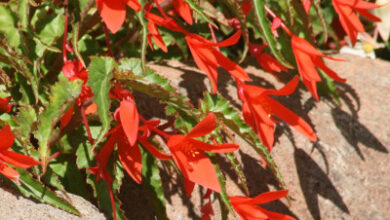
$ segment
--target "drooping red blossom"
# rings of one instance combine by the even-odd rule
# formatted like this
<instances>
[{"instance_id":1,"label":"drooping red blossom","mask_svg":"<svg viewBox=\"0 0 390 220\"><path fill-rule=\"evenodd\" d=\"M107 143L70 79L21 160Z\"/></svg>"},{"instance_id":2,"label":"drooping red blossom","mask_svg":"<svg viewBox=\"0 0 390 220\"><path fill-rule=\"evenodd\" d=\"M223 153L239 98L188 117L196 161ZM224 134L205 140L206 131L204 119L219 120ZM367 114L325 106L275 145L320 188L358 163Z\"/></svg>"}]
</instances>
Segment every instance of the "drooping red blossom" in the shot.
<instances>
[{"instance_id":1,"label":"drooping red blossom","mask_svg":"<svg viewBox=\"0 0 390 220\"><path fill-rule=\"evenodd\" d=\"M147 36L147 40L150 48L153 50L154 50L153 44L152 43L152 39L158 47L166 53L168 52L168 50L157 27L155 22L151 19L149 19L149 21L147 25L148 32ZM145 6L145 13L148 14L149 14L151 9L152 9L152 5L148 4L146 5Z\"/></svg>"},{"instance_id":2,"label":"drooping red blossom","mask_svg":"<svg viewBox=\"0 0 390 220\"><path fill-rule=\"evenodd\" d=\"M245 120L254 130L264 145L271 151L274 141L274 128L276 121L275 116L279 119L284 121L287 123L299 132L307 137L312 141L316 141L317 137L310 125L306 123L303 119L281 104L270 97L270 95L282 96L291 95L299 83L298 77L296 76L282 88L278 90L267 89L251 85L247 85L237 80L238 96L243 101L242 110Z\"/></svg>"},{"instance_id":3,"label":"drooping red blossom","mask_svg":"<svg viewBox=\"0 0 390 220\"><path fill-rule=\"evenodd\" d=\"M207 190L207 191L205 195L204 195L202 199L205 200L207 199L208 201L209 202L205 203L201 209L202 216L201 220L211 220L211 216L214 215L214 211L212 205L212 201L211 196L213 192L212 190L208 189Z\"/></svg>"},{"instance_id":4,"label":"drooping red blossom","mask_svg":"<svg viewBox=\"0 0 390 220\"><path fill-rule=\"evenodd\" d=\"M226 57L220 52L213 47L224 47L233 45L237 43L240 38L241 34L241 30L238 31L233 35L229 38L221 42L217 43L212 42L199 35L192 33L187 32L184 28L180 27L174 20L163 13L164 18L152 13L146 13L145 16L148 20L153 22L160 26L163 26L173 31L179 32L184 34L186 39L187 44L190 50L195 62L200 69L205 72L210 79L213 87L213 93L216 93L217 89L217 81L218 73L217 68L221 67L228 71L232 76L241 80L246 81L250 80L250 79L246 72L237 64L232 61Z\"/></svg>"},{"instance_id":5,"label":"drooping red blossom","mask_svg":"<svg viewBox=\"0 0 390 220\"><path fill-rule=\"evenodd\" d=\"M6 163L11 164L17 167L24 168L29 168L35 165L39 165L40 162L28 156L18 153L9 150L14 143L14 135L11 130L9 125L5 125L0 131L0 173L6 177L19 183L19 178L20 174Z\"/></svg>"},{"instance_id":6,"label":"drooping red blossom","mask_svg":"<svg viewBox=\"0 0 390 220\"><path fill-rule=\"evenodd\" d=\"M11 99L11 97L1 98L0 96L0 112L7 113L11 112L12 108L12 105L9 104L9 102Z\"/></svg>"},{"instance_id":7,"label":"drooping red blossom","mask_svg":"<svg viewBox=\"0 0 390 220\"><path fill-rule=\"evenodd\" d=\"M337 81L345 82L346 80L338 76L338 74L325 65L321 57L337 61L342 61L342 60L330 57L325 55L312 46L309 42L302 38L292 35L291 38L291 42L292 48L298 68L298 70L306 87L317 101L319 100L317 92L317 87L316 83L321 81L321 78L316 69L317 67L325 72L328 76Z\"/></svg>"},{"instance_id":8,"label":"drooping red blossom","mask_svg":"<svg viewBox=\"0 0 390 220\"><path fill-rule=\"evenodd\" d=\"M115 113L115 118L120 124L113 128L107 135L109 137L107 141L96 158L97 166L89 168L89 169L92 174L97 175L97 180L102 179L106 182L110 195L112 208L115 220L116 218L115 204L111 187L111 183L113 180L106 168L107 163L110 156L116 145L118 146L118 153L119 159L123 167L136 183L142 183L142 155L137 142L141 143L152 155L161 160L170 160L171 156L160 151L151 144L147 139L151 134L151 130L156 131L155 126L159 125L159 121L145 121L143 126L139 127L139 122L140 116L137 110L132 96L130 92L121 88L117 83L110 93L111 98L121 99L120 106Z\"/></svg>"},{"instance_id":9,"label":"drooping red blossom","mask_svg":"<svg viewBox=\"0 0 390 220\"><path fill-rule=\"evenodd\" d=\"M113 216L114 220L116 220L116 210L114 198L112 190L111 183L113 182L113 178L110 175L106 168L110 155L115 146L115 139L112 137L107 140L107 141L102 149L99 154L95 154L96 163L97 163L95 167L90 167L89 170L92 174L96 175L96 178L98 182L102 178L105 182L107 186L109 193L112 208L113 212Z\"/></svg>"},{"instance_id":10,"label":"drooping red blossom","mask_svg":"<svg viewBox=\"0 0 390 220\"><path fill-rule=\"evenodd\" d=\"M84 103L93 97L93 93L91 88L86 84L88 80L88 73L82 63L78 60L68 60L67 51L74 53L73 48L69 45L67 40L68 30L68 14L65 14L65 20L64 29L62 55L63 53L63 60L64 64L62 68L62 71L65 77L72 81L78 79L83 80L82 88L79 96L76 100L76 105L82 109L81 113L84 119L86 119L85 115L94 113L97 111L97 107L96 103L92 102L92 103L85 107L84 108ZM73 106L60 118L60 128L63 128L69 123L73 116L74 106ZM89 130L89 126L87 120L83 120L86 127L89 138L91 143L93 142L92 137Z\"/></svg>"},{"instance_id":11,"label":"drooping red blossom","mask_svg":"<svg viewBox=\"0 0 390 220\"><path fill-rule=\"evenodd\" d=\"M351 41L352 45L355 45L357 38L357 34L360 32L365 32L364 27L360 21L358 17L355 12L357 12L363 16L371 20L376 22L380 22L381 20L380 18L370 13L369 10L376 8L381 7L381 6L374 3L368 2L361 0L332 0L333 6L339 17L340 22L347 35L348 35Z\"/></svg>"},{"instance_id":12,"label":"drooping red blossom","mask_svg":"<svg viewBox=\"0 0 390 220\"><path fill-rule=\"evenodd\" d=\"M149 21L147 26L148 32L147 39L149 46L153 51L154 47L153 49L152 38L156 44L160 49L166 53L168 52L168 50L157 28L155 23L153 21Z\"/></svg>"},{"instance_id":13,"label":"drooping red blossom","mask_svg":"<svg viewBox=\"0 0 390 220\"><path fill-rule=\"evenodd\" d=\"M215 169L209 158L203 151L207 151L213 153L228 153L237 150L239 146L234 144L210 144L196 140L195 138L204 136L213 131L216 127L216 119L214 114L212 112L200 122L186 135L172 135L168 140L167 144L172 154L173 159L184 177L187 194L191 194L194 183L201 185L216 192L221 192L221 190Z\"/></svg>"},{"instance_id":14,"label":"drooping red blossom","mask_svg":"<svg viewBox=\"0 0 390 220\"><path fill-rule=\"evenodd\" d=\"M99 13L107 27L112 33L116 33L121 27L123 24L125 20L126 14L126 5L127 5L131 8L136 11L140 11L141 7L141 4L137 1L139 0L96 0L96 4L98 8Z\"/></svg>"},{"instance_id":15,"label":"drooping red blossom","mask_svg":"<svg viewBox=\"0 0 390 220\"><path fill-rule=\"evenodd\" d=\"M214 43L196 34L190 34L186 35L186 41L189 48L193 57L195 62L200 69L205 72L210 79L213 87L213 93L217 93L217 83L218 73L217 68L220 67L224 68L226 70L234 77L244 81L249 81L250 79L246 72L237 64L232 61L226 57L220 52L213 47L224 47L233 45L237 43L241 35L241 31L239 30L233 35L229 38L223 41L218 43Z\"/></svg>"},{"instance_id":16,"label":"drooping red blossom","mask_svg":"<svg viewBox=\"0 0 390 220\"><path fill-rule=\"evenodd\" d=\"M161 160L167 160L171 159L170 155L161 152L152 145L147 139L150 135L150 129L154 131L158 130L153 127L159 124L157 123L145 121L143 126L139 127L140 116L138 112L134 101L129 91L122 89L117 84L110 93L110 97L116 97L121 99L120 106L115 113L115 119L120 123L107 134L110 136L109 140L114 139L114 143L118 144L118 151L119 159L127 173L132 177L135 182L140 183L142 182L142 178L141 174L142 170L142 163L141 152L137 143L138 142L142 144L152 155ZM113 150L107 151L110 155ZM143 131L140 135L139 131Z\"/></svg>"},{"instance_id":17,"label":"drooping red blossom","mask_svg":"<svg viewBox=\"0 0 390 220\"><path fill-rule=\"evenodd\" d=\"M261 67L261 68L270 73L278 79L278 77L273 73L275 72L279 73L283 71L286 72L288 71L287 68L274 58L271 56L267 54L262 52L266 46L267 45L259 45L250 43L249 46L249 50L251 55L256 57L258 63Z\"/></svg>"},{"instance_id":18,"label":"drooping red blossom","mask_svg":"<svg viewBox=\"0 0 390 220\"><path fill-rule=\"evenodd\" d=\"M165 27L173 31L179 32L186 35L190 33L186 31L186 30L178 25L174 19L166 15L164 11L163 12L161 8L159 8L163 17L160 16L150 12L150 10L145 12L145 18L149 20L149 22L151 21L155 23L156 25Z\"/></svg>"},{"instance_id":19,"label":"drooping red blossom","mask_svg":"<svg viewBox=\"0 0 390 220\"><path fill-rule=\"evenodd\" d=\"M283 214L269 211L259 206L261 204L267 203L284 197L288 194L288 190L279 190L281 191L268 192L260 194L253 198L242 196L235 196L229 197L231 203L234 209L243 220L267 220L265 219L274 220L292 220L296 218Z\"/></svg>"}]
</instances>

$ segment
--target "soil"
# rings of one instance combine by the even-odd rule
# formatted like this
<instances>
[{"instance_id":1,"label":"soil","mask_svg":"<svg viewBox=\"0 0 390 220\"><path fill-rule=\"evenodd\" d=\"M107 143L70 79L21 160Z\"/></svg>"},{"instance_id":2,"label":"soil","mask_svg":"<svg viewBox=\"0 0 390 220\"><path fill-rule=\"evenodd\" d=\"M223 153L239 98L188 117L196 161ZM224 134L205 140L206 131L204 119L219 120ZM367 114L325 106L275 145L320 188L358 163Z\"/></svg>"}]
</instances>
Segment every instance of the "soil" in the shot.
<instances>
[{"instance_id":1,"label":"soil","mask_svg":"<svg viewBox=\"0 0 390 220\"><path fill-rule=\"evenodd\" d=\"M277 163L288 188L291 201L284 199L264 205L267 209L287 214L300 219L388 219L390 215L390 157L389 153L390 141L390 62L347 55L334 55L348 62L331 61L326 64L346 79L347 83L337 83L336 88L340 95L341 104L322 97L320 102L316 102L301 84L295 93L287 97L274 97L279 101L305 119L314 128L320 140L314 144L283 122L276 126L276 142L271 154ZM7 191L4 186L0 188L0 219L79 219L70 214L43 204L38 204L31 200L23 198L16 193ZM188 95L194 105L203 97L204 90L210 91L208 79L191 63L186 64L176 61L149 64L151 68L170 79L180 92ZM171 173L162 172L168 217L176 220L201 218L200 208L204 202L201 198L205 192L197 186L190 199L186 197L180 179ZM239 157L248 181L250 196L277 189L277 183L274 177L262 167L259 157L247 146L238 140L240 145L240 151L235 154ZM155 219L152 205L145 195L143 186L135 184L128 176L121 192L122 207L129 219ZM254 61L249 60L244 66L256 85L271 88L281 88L292 76L286 73L280 74L281 82L259 69ZM233 169L221 155L218 159L227 177L227 191L229 195L243 195L244 192ZM232 102L235 107L239 107L233 80L226 71L220 70L218 83L220 92ZM158 108L156 100L147 100L137 103L143 115L148 118L164 116L164 108ZM83 219L100 219L104 217L91 204L78 198L82 202L77 206L83 214ZM220 219L219 202L214 198L213 203L215 214L212 219ZM237 219L237 216L229 215L229 219Z\"/></svg>"}]
</instances>

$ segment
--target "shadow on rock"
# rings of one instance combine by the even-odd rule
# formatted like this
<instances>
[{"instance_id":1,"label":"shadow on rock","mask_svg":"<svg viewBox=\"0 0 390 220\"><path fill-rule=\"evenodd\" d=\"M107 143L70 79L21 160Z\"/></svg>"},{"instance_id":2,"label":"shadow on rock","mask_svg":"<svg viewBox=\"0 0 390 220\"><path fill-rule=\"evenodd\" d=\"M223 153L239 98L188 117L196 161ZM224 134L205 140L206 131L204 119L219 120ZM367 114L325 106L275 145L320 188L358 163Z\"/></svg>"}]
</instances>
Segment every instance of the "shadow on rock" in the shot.
<instances>
[{"instance_id":1,"label":"shadow on rock","mask_svg":"<svg viewBox=\"0 0 390 220\"><path fill-rule=\"evenodd\" d=\"M267 170L262 167L261 163L258 158L261 156L256 155L256 159L242 152L240 152L241 158L243 165L243 171L245 176L251 178L247 178L247 182L249 190L250 196L253 197L261 193L272 191L266 184L270 184L276 187L279 185L277 181L274 176ZM262 204L261 206L269 210L289 215L297 219L298 219L296 215L285 205L281 201L277 200L266 204Z\"/></svg>"},{"instance_id":2,"label":"shadow on rock","mask_svg":"<svg viewBox=\"0 0 390 220\"><path fill-rule=\"evenodd\" d=\"M320 209L318 202L318 195L330 200L340 209L344 212L349 214L349 211L341 196L326 174L306 152L301 149L295 149L294 156L295 161L298 175L300 182L301 188L303 193L309 210L314 220L321 220Z\"/></svg>"},{"instance_id":3,"label":"shadow on rock","mask_svg":"<svg viewBox=\"0 0 390 220\"><path fill-rule=\"evenodd\" d=\"M388 151L384 145L376 138L374 134L369 131L364 125L360 123L357 117L349 114L339 108L335 108L331 110L332 116L337 127L340 131L349 144L353 146L356 152L362 160L364 160L364 156L360 149L358 145L359 142L366 146L366 147L371 148L384 153L388 153Z\"/></svg>"}]
</instances>

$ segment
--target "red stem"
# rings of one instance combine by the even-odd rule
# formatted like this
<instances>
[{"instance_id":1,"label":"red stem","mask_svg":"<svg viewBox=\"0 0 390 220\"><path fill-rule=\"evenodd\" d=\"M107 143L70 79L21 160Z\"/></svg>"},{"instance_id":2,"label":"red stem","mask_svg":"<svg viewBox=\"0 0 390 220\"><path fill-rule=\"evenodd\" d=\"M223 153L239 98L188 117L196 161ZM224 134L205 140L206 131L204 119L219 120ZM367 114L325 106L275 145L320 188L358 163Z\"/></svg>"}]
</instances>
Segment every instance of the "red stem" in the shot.
<instances>
[{"instance_id":1,"label":"red stem","mask_svg":"<svg viewBox=\"0 0 390 220\"><path fill-rule=\"evenodd\" d=\"M63 43L63 52L62 50L63 56L63 60L65 64L68 61L67 56L67 52L66 48L67 42L68 26L68 16L69 18L68 11L68 0L65 0L64 4L65 8L65 22L64 26Z\"/></svg>"},{"instance_id":2,"label":"red stem","mask_svg":"<svg viewBox=\"0 0 390 220\"><path fill-rule=\"evenodd\" d=\"M146 126L156 133L163 137L169 138L170 136L170 135L160 130L155 128L156 127L150 126ZM140 116L140 120L146 125L147 124L147 120L142 117L144 116L138 115Z\"/></svg>"},{"instance_id":3,"label":"red stem","mask_svg":"<svg viewBox=\"0 0 390 220\"><path fill-rule=\"evenodd\" d=\"M292 32L290 31L283 21L282 21L281 26L282 28L289 36L293 36ZM268 14L274 19L278 17L279 16L276 16L274 12L269 8L266 6L264 6L265 9ZM280 19L282 20L281 17Z\"/></svg>"},{"instance_id":4,"label":"red stem","mask_svg":"<svg viewBox=\"0 0 390 220\"><path fill-rule=\"evenodd\" d=\"M108 52L109 56L114 57L110 43L110 39L108 29L106 25L104 24L103 23L103 27L105 35L105 39L108 50Z\"/></svg>"},{"instance_id":5,"label":"red stem","mask_svg":"<svg viewBox=\"0 0 390 220\"><path fill-rule=\"evenodd\" d=\"M81 106L81 110L82 120L86 129L88 135L88 139L89 139L91 145L95 144L94 143L94 141L92 137L92 136L88 122L87 117L86 119L85 108L84 106Z\"/></svg>"},{"instance_id":6,"label":"red stem","mask_svg":"<svg viewBox=\"0 0 390 220\"><path fill-rule=\"evenodd\" d=\"M164 18L168 18L168 17L158 2L158 0L155 0L156 5L158 9L163 16Z\"/></svg>"},{"instance_id":7,"label":"red stem","mask_svg":"<svg viewBox=\"0 0 390 220\"><path fill-rule=\"evenodd\" d=\"M210 30L212 39L213 39L214 43L218 43L212 26L210 23L208 25ZM218 47L215 48L219 51L220 51L220 48Z\"/></svg>"}]
</instances>

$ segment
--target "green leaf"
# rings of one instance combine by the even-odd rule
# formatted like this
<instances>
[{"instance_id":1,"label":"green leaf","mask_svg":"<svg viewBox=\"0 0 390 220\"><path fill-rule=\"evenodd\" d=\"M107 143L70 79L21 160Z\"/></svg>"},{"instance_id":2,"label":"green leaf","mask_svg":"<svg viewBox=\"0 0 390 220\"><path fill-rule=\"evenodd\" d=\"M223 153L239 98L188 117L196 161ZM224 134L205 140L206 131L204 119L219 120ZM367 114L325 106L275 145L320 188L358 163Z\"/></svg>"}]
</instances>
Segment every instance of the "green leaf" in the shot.
<instances>
[{"instance_id":1,"label":"green leaf","mask_svg":"<svg viewBox=\"0 0 390 220\"><path fill-rule=\"evenodd\" d=\"M271 155L268 151L266 147L261 143L256 134L252 131L251 127L246 124L240 117L237 111L232 108L227 100L218 94L214 95L207 93L205 95L203 103L200 105L205 105L207 110L215 113L217 119L221 122L241 138L259 154L266 162L268 167L276 177L279 183L282 188L287 188L284 182L280 172L277 166L273 160ZM222 108L223 105L226 108Z\"/></svg>"},{"instance_id":2,"label":"green leaf","mask_svg":"<svg viewBox=\"0 0 390 220\"><path fill-rule=\"evenodd\" d=\"M207 154L210 158L213 164L217 174L218 180L219 183L221 187L221 191L220 196L222 200L230 212L234 213L234 211L227 194L226 189L226 183L225 185L226 179L218 165L215 159L215 158L214 154L206 152Z\"/></svg>"},{"instance_id":3,"label":"green leaf","mask_svg":"<svg viewBox=\"0 0 390 220\"><path fill-rule=\"evenodd\" d=\"M94 101L97 105L97 111L99 115L102 125L101 131L96 140L96 144L100 143L108 131L110 127L110 123L112 119L110 115L110 104L109 91L111 87L110 81L113 75L112 72L115 66L115 62L113 58L109 57L95 57L91 57L91 62L88 67L89 77L87 85L90 86L94 94Z\"/></svg>"},{"instance_id":4,"label":"green leaf","mask_svg":"<svg viewBox=\"0 0 390 220\"><path fill-rule=\"evenodd\" d=\"M35 111L33 107L29 105L25 105L18 108L19 113L18 114L14 119L15 122L18 123L17 127L17 131L20 135L21 139L24 141L29 141L30 137L31 127L36 120L37 120L37 116Z\"/></svg>"},{"instance_id":5,"label":"green leaf","mask_svg":"<svg viewBox=\"0 0 390 220\"><path fill-rule=\"evenodd\" d=\"M153 97L158 98L162 102L168 104L182 117L190 117L195 114L193 112L194 108L189 102L187 98L177 93L173 87L169 85L169 81L161 76L160 76L147 67L145 75L142 74L142 70L140 60L136 59L122 59L119 68L119 72L115 73L115 78L121 82L125 83L133 89Z\"/></svg>"},{"instance_id":6,"label":"green leaf","mask_svg":"<svg viewBox=\"0 0 390 220\"><path fill-rule=\"evenodd\" d=\"M15 20L12 12L10 8L5 5L1 4L0 7L0 31L5 32L11 29L15 28Z\"/></svg>"},{"instance_id":7,"label":"green leaf","mask_svg":"<svg viewBox=\"0 0 390 220\"><path fill-rule=\"evenodd\" d=\"M86 199L86 200L90 200L90 198L85 181L85 178L74 162L74 156L69 154L62 154L51 162L49 166L48 171L51 169L54 174L56 175L60 182L65 187L61 188L67 192L75 194L80 196ZM45 176L48 174L46 172ZM57 187L59 186L54 186Z\"/></svg>"},{"instance_id":8,"label":"green leaf","mask_svg":"<svg viewBox=\"0 0 390 220\"><path fill-rule=\"evenodd\" d=\"M249 195L249 190L245 176L241 166L240 165L238 161L235 157L234 154L230 153L226 155L228 156L227 157L232 165L233 165L234 169L240 180L246 194L247 195Z\"/></svg>"},{"instance_id":9,"label":"green leaf","mask_svg":"<svg viewBox=\"0 0 390 220\"><path fill-rule=\"evenodd\" d=\"M185 0L188 4L192 10L199 14L203 19L212 25L217 28L217 25L205 14L203 9L202 9L192 0Z\"/></svg>"},{"instance_id":10,"label":"green leaf","mask_svg":"<svg viewBox=\"0 0 390 220\"><path fill-rule=\"evenodd\" d=\"M92 187L94 192L94 196L98 199L99 206L106 214L112 218L113 218L113 213L112 209L111 202L107 186L104 180L96 180L96 176L91 174L88 174L87 181ZM116 214L117 220L124 220L126 219L124 215L122 210L120 208L121 204L119 199L115 198L115 195L114 197L115 204L116 210Z\"/></svg>"},{"instance_id":11,"label":"green leaf","mask_svg":"<svg viewBox=\"0 0 390 220\"><path fill-rule=\"evenodd\" d=\"M0 32L1 32L5 33L6 39L9 45L15 48L17 48L20 44L21 40L21 36L19 31L16 27L16 23L13 12L12 12L10 8L5 5L0 5Z\"/></svg>"},{"instance_id":12,"label":"green leaf","mask_svg":"<svg viewBox=\"0 0 390 220\"><path fill-rule=\"evenodd\" d=\"M50 45L55 42L54 41L62 36L64 32L64 15L62 14L58 14L54 17L49 17L44 20L45 23L39 25L40 27L38 31L38 35L41 41L48 45Z\"/></svg>"},{"instance_id":13,"label":"green leaf","mask_svg":"<svg viewBox=\"0 0 390 220\"><path fill-rule=\"evenodd\" d=\"M92 147L87 141L83 141L85 142L80 143L77 149L76 153L77 159L76 158L76 163L79 169L84 168L86 169L92 166L92 161L94 161L94 156L93 154Z\"/></svg>"},{"instance_id":14,"label":"green leaf","mask_svg":"<svg viewBox=\"0 0 390 220\"><path fill-rule=\"evenodd\" d=\"M334 83L334 80L321 70L319 70L319 71L321 75L325 80L325 84L324 82L319 83L318 87L319 91L335 99L338 104L340 105L341 103L339 96L337 92L336 87Z\"/></svg>"},{"instance_id":15,"label":"green leaf","mask_svg":"<svg viewBox=\"0 0 390 220\"><path fill-rule=\"evenodd\" d=\"M60 198L53 192L51 190L44 186L39 182L34 179L29 173L22 169L17 168L17 170L20 174L20 178L19 178L21 185L15 184L18 189L27 197L32 197L40 201L51 205L55 207L66 211L79 216L81 215L79 211L66 201Z\"/></svg>"},{"instance_id":16,"label":"green leaf","mask_svg":"<svg viewBox=\"0 0 390 220\"><path fill-rule=\"evenodd\" d=\"M50 150L49 141L52 135L53 128L60 119L65 112L72 106L79 95L81 90L82 81L78 80L70 81L61 74L57 83L51 88L51 92L49 104L47 105L45 109L39 117L40 120L37 131L35 132L35 136L38 140L39 144L39 151L43 169L45 170L48 162L47 160L50 155Z\"/></svg>"},{"instance_id":17,"label":"green leaf","mask_svg":"<svg viewBox=\"0 0 390 220\"><path fill-rule=\"evenodd\" d=\"M18 3L18 10L17 12L19 19L20 24L23 29L26 30L28 25L29 7L30 6L28 0L20 0Z\"/></svg>"},{"instance_id":18,"label":"green leaf","mask_svg":"<svg viewBox=\"0 0 390 220\"><path fill-rule=\"evenodd\" d=\"M162 182L157 165L157 161L150 153L143 149L142 150L142 176L143 184L154 208L153 212L154 211L158 220L162 219L163 220L168 219L166 213L164 193L163 189Z\"/></svg>"},{"instance_id":19,"label":"green leaf","mask_svg":"<svg viewBox=\"0 0 390 220\"><path fill-rule=\"evenodd\" d=\"M254 5L256 13L262 32L264 35L265 39L273 54L278 60L280 62L285 66L291 68L293 67L285 60L285 59L277 48L277 44L274 38L271 30L269 21L267 19L267 15L264 8L265 4L265 0L254 0Z\"/></svg>"}]
</instances>

